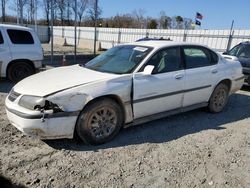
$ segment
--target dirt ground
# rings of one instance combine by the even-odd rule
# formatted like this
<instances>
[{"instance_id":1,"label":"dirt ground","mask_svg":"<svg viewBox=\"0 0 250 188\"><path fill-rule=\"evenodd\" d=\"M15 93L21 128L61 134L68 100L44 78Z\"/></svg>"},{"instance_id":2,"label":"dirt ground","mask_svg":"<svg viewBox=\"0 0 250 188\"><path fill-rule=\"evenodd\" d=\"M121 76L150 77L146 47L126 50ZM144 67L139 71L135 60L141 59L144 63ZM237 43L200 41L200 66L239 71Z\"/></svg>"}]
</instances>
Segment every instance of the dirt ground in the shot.
<instances>
[{"instance_id":1,"label":"dirt ground","mask_svg":"<svg viewBox=\"0 0 250 188\"><path fill-rule=\"evenodd\" d=\"M201 109L159 120L122 130L118 136L111 142L100 146L87 146L75 140L61 140L47 141L35 140L23 135L7 121L4 106L4 100L12 85L5 81L0 81L0 174L10 179L17 184L21 184L26 187L132 187L233 187L250 187L250 88L245 88L230 97L229 104L223 112L218 114L211 114Z\"/></svg>"}]
</instances>

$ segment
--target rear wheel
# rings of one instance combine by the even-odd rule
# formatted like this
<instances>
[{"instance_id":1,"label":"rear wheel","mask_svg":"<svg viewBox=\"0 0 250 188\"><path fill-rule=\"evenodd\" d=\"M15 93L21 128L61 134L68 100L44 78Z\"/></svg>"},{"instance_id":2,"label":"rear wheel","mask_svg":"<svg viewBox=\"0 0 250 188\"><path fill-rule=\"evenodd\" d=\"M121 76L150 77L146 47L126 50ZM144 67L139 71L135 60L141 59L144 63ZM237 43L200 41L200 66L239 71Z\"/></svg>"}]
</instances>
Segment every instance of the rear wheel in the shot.
<instances>
[{"instance_id":1,"label":"rear wheel","mask_svg":"<svg viewBox=\"0 0 250 188\"><path fill-rule=\"evenodd\" d=\"M123 123L123 118L122 111L119 105L114 101L110 99L102 99L88 105L80 114L76 125L76 129L77 133L81 140L88 144L99 145L97 144L102 144L112 139L119 131Z\"/></svg>"},{"instance_id":2,"label":"rear wheel","mask_svg":"<svg viewBox=\"0 0 250 188\"><path fill-rule=\"evenodd\" d=\"M217 86L216 87L213 92L210 98L208 108L210 112L215 113L221 112L226 105L228 100L229 94L229 89L227 85L222 83Z\"/></svg>"},{"instance_id":3,"label":"rear wheel","mask_svg":"<svg viewBox=\"0 0 250 188\"><path fill-rule=\"evenodd\" d=\"M12 64L8 69L7 75L10 80L14 82L17 82L35 73L35 69L29 64L25 62L16 62Z\"/></svg>"}]
</instances>

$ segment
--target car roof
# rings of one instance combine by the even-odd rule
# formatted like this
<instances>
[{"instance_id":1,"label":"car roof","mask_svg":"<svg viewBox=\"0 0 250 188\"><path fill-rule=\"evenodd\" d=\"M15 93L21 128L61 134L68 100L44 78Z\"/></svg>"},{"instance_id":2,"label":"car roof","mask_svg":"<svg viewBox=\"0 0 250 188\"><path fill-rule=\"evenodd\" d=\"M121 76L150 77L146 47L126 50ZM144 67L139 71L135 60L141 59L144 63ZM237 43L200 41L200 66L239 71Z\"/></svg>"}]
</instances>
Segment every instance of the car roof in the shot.
<instances>
[{"instance_id":1,"label":"car roof","mask_svg":"<svg viewBox=\"0 0 250 188\"><path fill-rule=\"evenodd\" d=\"M145 37L143 38L141 38L135 41L136 42L144 41L148 41L152 40L157 41L157 40L160 41L160 40L165 41L171 41L170 38L166 38L160 37L156 38L155 36L155 38Z\"/></svg>"},{"instance_id":2,"label":"car roof","mask_svg":"<svg viewBox=\"0 0 250 188\"><path fill-rule=\"evenodd\" d=\"M199 44L186 42L178 42L174 41L158 40L149 40L147 41L140 41L131 43L129 44L135 45L148 46L146 47L160 48L165 47L178 46L191 45L200 46L208 48L207 46Z\"/></svg>"},{"instance_id":3,"label":"car roof","mask_svg":"<svg viewBox=\"0 0 250 188\"><path fill-rule=\"evenodd\" d=\"M17 29L30 31L33 29L26 27L17 25L5 24L0 24L0 27L13 29Z\"/></svg>"},{"instance_id":4,"label":"car roof","mask_svg":"<svg viewBox=\"0 0 250 188\"><path fill-rule=\"evenodd\" d=\"M239 43L245 45L250 45L250 41L246 41L244 42Z\"/></svg>"}]
</instances>

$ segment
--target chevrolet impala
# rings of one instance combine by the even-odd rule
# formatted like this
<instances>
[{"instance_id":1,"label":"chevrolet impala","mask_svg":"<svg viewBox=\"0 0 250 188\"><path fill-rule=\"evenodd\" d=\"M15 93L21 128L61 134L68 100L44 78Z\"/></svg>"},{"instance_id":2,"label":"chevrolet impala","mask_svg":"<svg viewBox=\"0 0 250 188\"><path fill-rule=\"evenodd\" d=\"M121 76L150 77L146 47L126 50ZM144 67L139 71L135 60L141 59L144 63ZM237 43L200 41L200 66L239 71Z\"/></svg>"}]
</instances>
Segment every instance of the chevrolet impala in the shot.
<instances>
[{"instance_id":1,"label":"chevrolet impala","mask_svg":"<svg viewBox=\"0 0 250 188\"><path fill-rule=\"evenodd\" d=\"M226 106L229 96L241 88L244 81L241 64L235 59L227 59L205 46L190 43L166 41L141 41L128 44L115 46L84 65L75 65L51 69L26 78L15 85L7 97L5 102L7 115L11 123L24 134L44 139L72 138L77 135L86 143L95 145L104 143L112 139L119 131L123 127L139 124L166 116L199 108L206 107L211 113L218 113Z\"/></svg>"}]
</instances>

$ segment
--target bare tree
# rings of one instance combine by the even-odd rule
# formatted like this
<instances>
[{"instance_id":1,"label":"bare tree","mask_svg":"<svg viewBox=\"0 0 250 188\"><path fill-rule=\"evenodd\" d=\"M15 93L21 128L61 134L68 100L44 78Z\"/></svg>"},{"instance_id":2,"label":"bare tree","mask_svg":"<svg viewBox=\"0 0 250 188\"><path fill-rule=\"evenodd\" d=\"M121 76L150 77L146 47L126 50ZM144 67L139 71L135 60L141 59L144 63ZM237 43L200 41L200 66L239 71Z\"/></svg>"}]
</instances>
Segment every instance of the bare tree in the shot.
<instances>
[{"instance_id":1,"label":"bare tree","mask_svg":"<svg viewBox=\"0 0 250 188\"><path fill-rule=\"evenodd\" d=\"M49 26L49 19L51 7L51 0L43 0L43 3L44 11L46 19L46 22Z\"/></svg>"},{"instance_id":2,"label":"bare tree","mask_svg":"<svg viewBox=\"0 0 250 188\"><path fill-rule=\"evenodd\" d=\"M71 12L72 14L71 10L71 7L72 1L70 0L66 0L66 13L67 23L68 27L70 24Z\"/></svg>"},{"instance_id":3,"label":"bare tree","mask_svg":"<svg viewBox=\"0 0 250 188\"><path fill-rule=\"evenodd\" d=\"M28 0L16 0L14 3L14 7L16 7L17 15L18 19L17 17L18 21L20 17L20 24L23 24L24 22L24 9L28 2Z\"/></svg>"},{"instance_id":4,"label":"bare tree","mask_svg":"<svg viewBox=\"0 0 250 188\"><path fill-rule=\"evenodd\" d=\"M95 18L95 14L96 16L97 21L98 20L100 20L100 15L101 17L102 11L101 9L98 5L96 15L95 13L95 0L89 0L89 7L87 13L87 15L91 22L91 26L92 26L96 25L94 24Z\"/></svg>"},{"instance_id":5,"label":"bare tree","mask_svg":"<svg viewBox=\"0 0 250 188\"><path fill-rule=\"evenodd\" d=\"M28 8L27 6L28 14L28 19L32 25L33 23L34 25L35 16L37 9L38 0L28 0Z\"/></svg>"},{"instance_id":6,"label":"bare tree","mask_svg":"<svg viewBox=\"0 0 250 188\"><path fill-rule=\"evenodd\" d=\"M158 26L162 29L166 29L170 28L171 22L171 18L166 15L165 11L161 11L160 14L159 23L160 25Z\"/></svg>"},{"instance_id":7,"label":"bare tree","mask_svg":"<svg viewBox=\"0 0 250 188\"><path fill-rule=\"evenodd\" d=\"M2 22L5 22L6 20L6 7L8 0L1 0L2 16Z\"/></svg>"},{"instance_id":8,"label":"bare tree","mask_svg":"<svg viewBox=\"0 0 250 188\"><path fill-rule=\"evenodd\" d=\"M76 13L78 18L78 22L79 26L80 26L83 16L83 14L90 2L89 0L77 0L77 6L76 10L74 5L72 5L72 9L74 13Z\"/></svg>"},{"instance_id":9,"label":"bare tree","mask_svg":"<svg viewBox=\"0 0 250 188\"><path fill-rule=\"evenodd\" d=\"M192 19L188 18L184 18L183 21L184 19L183 23L184 21L184 29L191 29L193 24L193 23Z\"/></svg>"},{"instance_id":10,"label":"bare tree","mask_svg":"<svg viewBox=\"0 0 250 188\"><path fill-rule=\"evenodd\" d=\"M56 0L56 4L57 6L56 7L59 11L59 16L61 21L62 27L64 24L65 13L66 3L67 3L66 0Z\"/></svg>"},{"instance_id":11,"label":"bare tree","mask_svg":"<svg viewBox=\"0 0 250 188\"><path fill-rule=\"evenodd\" d=\"M139 28L143 28L145 24L145 17L144 16L146 12L144 9L140 9L138 10L134 10L132 13L133 17L135 18Z\"/></svg>"}]
</instances>

